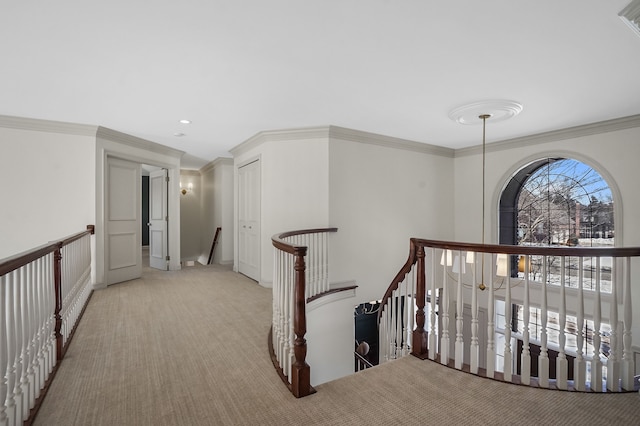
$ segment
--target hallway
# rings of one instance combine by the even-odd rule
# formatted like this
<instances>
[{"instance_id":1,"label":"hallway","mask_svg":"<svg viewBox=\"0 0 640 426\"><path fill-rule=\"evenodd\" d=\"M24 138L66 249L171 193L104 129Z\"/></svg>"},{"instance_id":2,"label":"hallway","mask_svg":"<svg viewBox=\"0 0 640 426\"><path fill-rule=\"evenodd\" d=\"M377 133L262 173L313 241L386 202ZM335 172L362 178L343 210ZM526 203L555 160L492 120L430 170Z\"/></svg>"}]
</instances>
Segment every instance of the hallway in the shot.
<instances>
[{"instance_id":1,"label":"hallway","mask_svg":"<svg viewBox=\"0 0 640 426\"><path fill-rule=\"evenodd\" d=\"M142 278L95 291L34 424L50 426L95 425L250 425L475 424L559 424L563 423L608 424L633 424L640 415L640 394L612 395L578 394L521 387L483 379L410 356L318 387L316 394L297 400L291 395L274 370L267 349L267 337L271 321L271 292L225 266L190 266L180 271L164 272L145 268Z\"/></svg>"}]
</instances>

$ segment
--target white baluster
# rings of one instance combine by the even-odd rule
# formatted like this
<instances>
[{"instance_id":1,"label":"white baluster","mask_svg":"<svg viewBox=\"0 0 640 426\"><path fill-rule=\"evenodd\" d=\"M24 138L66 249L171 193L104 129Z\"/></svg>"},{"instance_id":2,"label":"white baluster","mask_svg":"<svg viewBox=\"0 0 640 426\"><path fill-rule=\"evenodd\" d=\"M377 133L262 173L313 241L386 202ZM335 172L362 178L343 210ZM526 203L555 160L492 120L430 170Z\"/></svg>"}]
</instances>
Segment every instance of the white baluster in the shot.
<instances>
[{"instance_id":1,"label":"white baluster","mask_svg":"<svg viewBox=\"0 0 640 426\"><path fill-rule=\"evenodd\" d=\"M559 353L556 362L556 368L557 388L563 390L567 390L568 386L568 361L566 357L566 334L565 330L566 326L566 293L565 289L566 271L566 257L562 255L561 260L560 274L561 272L560 293L559 331Z\"/></svg>"},{"instance_id":2,"label":"white baluster","mask_svg":"<svg viewBox=\"0 0 640 426\"><path fill-rule=\"evenodd\" d=\"M463 324L463 299L462 282L464 259L461 252L456 255L457 275L456 308L456 329L455 352L455 369L462 369L464 358Z\"/></svg>"},{"instance_id":3,"label":"white baluster","mask_svg":"<svg viewBox=\"0 0 640 426\"><path fill-rule=\"evenodd\" d=\"M26 270L26 277L25 281L26 291L26 303L25 312L28 319L25 326L26 352L26 375L23 384L23 389L25 405L23 409L24 419L28 418L30 409L35 405L35 371L34 367L36 359L35 354L35 336L36 322L34 290L36 277L34 273L35 262L32 262L25 266Z\"/></svg>"},{"instance_id":4,"label":"white baluster","mask_svg":"<svg viewBox=\"0 0 640 426\"><path fill-rule=\"evenodd\" d=\"M620 388L620 380L621 368L618 347L618 326L619 322L618 315L618 273L618 269L620 262L619 258L612 258L612 267L610 315L611 330L610 335L610 351L607 363L607 390L614 392L619 392Z\"/></svg>"},{"instance_id":5,"label":"white baluster","mask_svg":"<svg viewBox=\"0 0 640 426\"><path fill-rule=\"evenodd\" d=\"M35 309L36 315L36 322L37 326L35 338L36 344L35 354L36 358L35 364L36 384L35 388L36 392L35 397L38 398L41 390L44 385L43 366L44 361L43 348L43 328L45 320L43 309L43 284L45 280L44 274L45 272L46 258L39 258L37 261L37 268L36 272L37 276L35 284L36 305Z\"/></svg>"},{"instance_id":6,"label":"white baluster","mask_svg":"<svg viewBox=\"0 0 640 426\"><path fill-rule=\"evenodd\" d=\"M504 279L506 283L505 306L505 336L504 359L504 380L510 382L512 381L513 367L513 361L511 345L512 310L511 295L511 288L509 274L507 271L507 275Z\"/></svg>"},{"instance_id":7,"label":"white baluster","mask_svg":"<svg viewBox=\"0 0 640 426\"><path fill-rule=\"evenodd\" d=\"M443 291L440 309L440 314L442 322L442 329L440 361L442 364L447 365L449 361L450 340L449 335L449 294L447 282L447 265L448 261L447 259L450 255L448 251L443 251L443 258L446 260L443 262Z\"/></svg>"},{"instance_id":8,"label":"white baluster","mask_svg":"<svg viewBox=\"0 0 640 426\"><path fill-rule=\"evenodd\" d=\"M541 348L538 360L538 374L539 386L545 388L549 388L549 371L548 342L547 330L548 320L548 308L547 285L548 269L547 256L543 256L543 270L541 282L542 286L541 299ZM528 259L526 265L530 267L530 259Z\"/></svg>"},{"instance_id":9,"label":"white baluster","mask_svg":"<svg viewBox=\"0 0 640 426\"><path fill-rule=\"evenodd\" d=\"M54 317L56 302L55 298L54 267L54 255L52 254L47 255L48 261L48 267L46 291L47 295L46 311L47 315L47 328L46 332L47 346L47 377L51 374L57 362L57 357L55 335L55 317Z\"/></svg>"},{"instance_id":10,"label":"white baluster","mask_svg":"<svg viewBox=\"0 0 640 426\"><path fill-rule=\"evenodd\" d=\"M623 307L623 321L624 325L623 338L623 355L621 372L622 378L622 389L629 391L634 390L634 373L633 368L634 364L632 348L632 333L631 329L632 325L632 306L631 302L632 298L631 285L631 258L627 256L625 264Z\"/></svg>"},{"instance_id":11,"label":"white baluster","mask_svg":"<svg viewBox=\"0 0 640 426\"><path fill-rule=\"evenodd\" d=\"M591 362L591 378L590 389L596 392L602 392L602 362L600 356L601 336L600 338L601 318L601 297L600 293L601 289L600 280L600 257L596 257L596 282L593 320L594 324L593 335L593 346L594 350Z\"/></svg>"},{"instance_id":12,"label":"white baluster","mask_svg":"<svg viewBox=\"0 0 640 426\"><path fill-rule=\"evenodd\" d=\"M531 369L530 340L530 311L529 288L530 283L529 278L529 264L530 260L529 255L525 255L525 269L524 273L525 277L524 283L523 318L524 325L523 326L523 346L521 356L521 383L525 385L530 385L531 379Z\"/></svg>"},{"instance_id":13,"label":"white baluster","mask_svg":"<svg viewBox=\"0 0 640 426\"><path fill-rule=\"evenodd\" d=\"M16 291L14 300L15 306L14 312L15 320L15 337L16 345L15 368L15 372L16 376L14 386L14 396L16 407L16 419L20 422L24 421L23 410L23 403L22 380L24 372L24 353L23 324L21 320L21 313L23 309L23 292L21 275L23 271L20 269L15 272L13 285Z\"/></svg>"},{"instance_id":14,"label":"white baluster","mask_svg":"<svg viewBox=\"0 0 640 426\"><path fill-rule=\"evenodd\" d=\"M429 320L430 330L428 336L429 342L428 355L430 360L435 360L437 353L436 326L436 292L436 252L434 248L430 248L429 251L431 255L431 263L430 286L431 290L430 295L430 322Z\"/></svg>"},{"instance_id":15,"label":"white baluster","mask_svg":"<svg viewBox=\"0 0 640 426\"><path fill-rule=\"evenodd\" d=\"M496 255L493 254L488 268L489 274L489 288L488 307L487 338L486 361L486 375L490 378L494 378L495 372L495 363L496 359L495 344L495 302L494 279L493 267L496 263ZM485 283L484 264L484 253L482 259L483 266L482 271L481 283ZM473 286L476 286L475 281Z\"/></svg>"},{"instance_id":16,"label":"white baluster","mask_svg":"<svg viewBox=\"0 0 640 426\"><path fill-rule=\"evenodd\" d=\"M7 330L7 322L6 313L8 309L8 302L7 291L9 287L9 284L6 279L6 275L2 275L0 278L0 310L3 312L0 315L0 426L7 426L9 421L7 414L6 400L8 393L7 375L8 359L8 348L9 344Z\"/></svg>"},{"instance_id":17,"label":"white baluster","mask_svg":"<svg viewBox=\"0 0 640 426\"><path fill-rule=\"evenodd\" d=\"M466 261L471 265L472 273L472 278L471 297L472 295L471 310L472 317L471 324L471 333L470 356L470 372L474 374L478 374L479 368L479 350L478 327L478 310L477 295L476 272L476 257L474 252L467 252L467 256Z\"/></svg>"},{"instance_id":18,"label":"white baluster","mask_svg":"<svg viewBox=\"0 0 640 426\"><path fill-rule=\"evenodd\" d=\"M6 277L5 286L7 290L6 310L7 332L7 353L8 357L7 374L7 386L6 411L9 425L13 426L21 423L21 419L19 419L15 391L16 382L17 356L16 323L16 293L15 270L4 277Z\"/></svg>"},{"instance_id":19,"label":"white baluster","mask_svg":"<svg viewBox=\"0 0 640 426\"><path fill-rule=\"evenodd\" d=\"M585 323L584 314L584 270L583 257L579 258L578 290L576 332L577 332L577 355L574 361L574 386L577 391L584 391L586 388L586 363L583 355L584 339L584 328Z\"/></svg>"}]
</instances>

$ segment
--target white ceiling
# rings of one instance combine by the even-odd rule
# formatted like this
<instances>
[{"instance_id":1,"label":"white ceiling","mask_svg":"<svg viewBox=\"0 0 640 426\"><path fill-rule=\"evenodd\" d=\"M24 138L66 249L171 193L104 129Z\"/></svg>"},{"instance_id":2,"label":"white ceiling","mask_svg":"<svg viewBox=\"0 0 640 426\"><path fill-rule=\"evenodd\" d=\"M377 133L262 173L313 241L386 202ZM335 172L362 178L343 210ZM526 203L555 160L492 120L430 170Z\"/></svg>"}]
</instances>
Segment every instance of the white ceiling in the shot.
<instances>
[{"instance_id":1,"label":"white ceiling","mask_svg":"<svg viewBox=\"0 0 640 426\"><path fill-rule=\"evenodd\" d=\"M192 0L170 1L114 0L75 0L43 1L25 0L4 2L0 9L0 114L99 125L187 151L182 166L195 169L220 156L229 156L228 150L262 130L334 125L454 148L479 144L479 128L457 124L447 117L450 110L462 104L489 99L507 99L519 102L525 107L518 117L487 127L488 142L640 114L640 38L617 16L630 0L541 0L528 2L508 0L396 0ZM189 126L178 123L185 118L193 121Z\"/></svg>"}]
</instances>

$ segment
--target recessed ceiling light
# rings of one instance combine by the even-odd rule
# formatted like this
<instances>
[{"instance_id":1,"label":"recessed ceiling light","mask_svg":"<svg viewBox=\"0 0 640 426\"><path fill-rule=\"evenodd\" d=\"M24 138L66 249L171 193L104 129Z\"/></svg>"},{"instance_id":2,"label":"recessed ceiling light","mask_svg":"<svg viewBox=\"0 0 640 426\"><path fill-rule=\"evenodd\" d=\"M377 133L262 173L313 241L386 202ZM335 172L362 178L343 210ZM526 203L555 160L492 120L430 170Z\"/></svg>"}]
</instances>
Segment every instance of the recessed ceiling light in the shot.
<instances>
[{"instance_id":1,"label":"recessed ceiling light","mask_svg":"<svg viewBox=\"0 0 640 426\"><path fill-rule=\"evenodd\" d=\"M174 136L178 137L182 137L186 135L183 133L174 133Z\"/></svg>"},{"instance_id":2,"label":"recessed ceiling light","mask_svg":"<svg viewBox=\"0 0 640 426\"><path fill-rule=\"evenodd\" d=\"M186 119L183 119L179 121L181 124L191 124L191 121Z\"/></svg>"}]
</instances>

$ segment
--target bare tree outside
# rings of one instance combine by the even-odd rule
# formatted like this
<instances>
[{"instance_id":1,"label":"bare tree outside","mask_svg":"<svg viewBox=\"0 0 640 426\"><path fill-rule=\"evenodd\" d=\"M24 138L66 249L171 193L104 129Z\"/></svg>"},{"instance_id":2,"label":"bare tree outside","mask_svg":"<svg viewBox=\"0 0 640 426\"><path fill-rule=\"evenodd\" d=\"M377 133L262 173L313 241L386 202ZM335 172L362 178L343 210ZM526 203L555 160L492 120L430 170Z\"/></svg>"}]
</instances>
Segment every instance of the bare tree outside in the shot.
<instances>
[{"instance_id":1,"label":"bare tree outside","mask_svg":"<svg viewBox=\"0 0 640 426\"><path fill-rule=\"evenodd\" d=\"M523 184L518 199L518 243L522 245L559 245L606 246L613 245L614 232L613 201L610 188L601 176L593 169L578 161L570 159L550 160L530 175Z\"/></svg>"}]
</instances>

